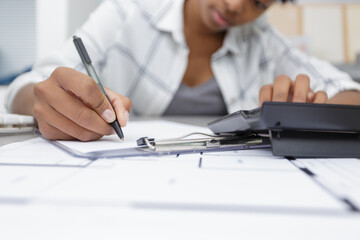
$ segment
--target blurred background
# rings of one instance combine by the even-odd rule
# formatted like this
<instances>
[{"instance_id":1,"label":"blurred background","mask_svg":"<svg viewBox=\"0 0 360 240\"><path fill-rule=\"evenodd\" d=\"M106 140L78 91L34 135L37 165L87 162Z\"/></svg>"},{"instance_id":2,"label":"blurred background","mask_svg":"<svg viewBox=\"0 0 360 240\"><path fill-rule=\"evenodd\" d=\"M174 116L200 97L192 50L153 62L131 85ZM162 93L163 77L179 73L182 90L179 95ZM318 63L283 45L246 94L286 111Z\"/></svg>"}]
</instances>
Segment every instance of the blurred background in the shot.
<instances>
[{"instance_id":1,"label":"blurred background","mask_svg":"<svg viewBox=\"0 0 360 240\"><path fill-rule=\"evenodd\" d=\"M101 0L0 0L0 86L0 112L4 111L3 104L4 93L7 85L20 73L30 69L36 58L40 58L53 49L61 46L65 39L72 35L77 28L82 25L92 11L100 4ZM287 36L292 43L308 53L322 59L329 61L344 70L350 73L355 80L360 81L360 26L360 0L297 0L296 4L276 4L270 8L268 15L269 21L281 32Z\"/></svg>"},{"instance_id":2,"label":"blurred background","mask_svg":"<svg viewBox=\"0 0 360 240\"><path fill-rule=\"evenodd\" d=\"M341 69L348 72L355 80L360 81L360 30L359 26L360 20L360 0L297 0L298 4L288 4L284 5L278 4L272 7L268 14L269 20L277 29L288 37L294 44L304 51L321 59L331 62Z\"/></svg>"}]
</instances>

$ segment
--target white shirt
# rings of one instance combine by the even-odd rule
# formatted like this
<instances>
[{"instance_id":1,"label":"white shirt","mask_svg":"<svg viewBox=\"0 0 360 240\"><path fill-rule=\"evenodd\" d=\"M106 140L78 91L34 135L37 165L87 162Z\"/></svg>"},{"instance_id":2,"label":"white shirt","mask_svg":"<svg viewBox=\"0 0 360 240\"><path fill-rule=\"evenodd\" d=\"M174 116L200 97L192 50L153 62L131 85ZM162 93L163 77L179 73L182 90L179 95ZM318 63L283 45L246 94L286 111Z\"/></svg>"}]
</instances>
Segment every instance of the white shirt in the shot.
<instances>
[{"instance_id":1,"label":"white shirt","mask_svg":"<svg viewBox=\"0 0 360 240\"><path fill-rule=\"evenodd\" d=\"M167 108L182 81L187 65L189 51L184 37L183 16L184 0L107 0L93 13L85 24L77 33L83 40L101 79L104 85L112 90L130 98L133 103L133 112L142 115L161 115ZM325 90L330 98L340 91L349 90L360 90L360 85L352 80L348 75L339 71L327 63L306 55L294 48L275 30L266 21L266 17L262 16L252 23L242 26L231 28L227 33L222 47L211 57L211 64L214 76L217 81L229 113L242 109L250 109L258 106L258 94L261 86L272 83L277 75L284 74L294 79L298 74L303 73L309 75L311 79L311 87L314 91ZM83 65L70 38L62 48L52 53L47 57L36 62L32 71L21 76L14 81L9 88L7 100L7 109L11 109L11 105L18 91L27 84L39 82L48 78L54 69L59 66L67 66L85 72Z\"/></svg>"}]
</instances>

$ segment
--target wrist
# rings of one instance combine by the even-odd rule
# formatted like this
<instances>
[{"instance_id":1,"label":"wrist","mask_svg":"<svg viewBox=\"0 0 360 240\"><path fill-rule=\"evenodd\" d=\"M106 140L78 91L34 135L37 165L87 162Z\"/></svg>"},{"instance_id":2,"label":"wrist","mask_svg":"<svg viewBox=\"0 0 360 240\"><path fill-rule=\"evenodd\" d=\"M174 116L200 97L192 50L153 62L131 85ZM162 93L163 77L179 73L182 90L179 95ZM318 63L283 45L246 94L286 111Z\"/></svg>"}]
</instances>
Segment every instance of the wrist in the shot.
<instances>
[{"instance_id":1,"label":"wrist","mask_svg":"<svg viewBox=\"0 0 360 240\"><path fill-rule=\"evenodd\" d=\"M32 113L33 105L34 107L35 97L33 92L34 86L36 84L30 84L25 86L19 91L14 99L14 100L11 107L11 112L13 113L27 115L33 115Z\"/></svg>"}]
</instances>

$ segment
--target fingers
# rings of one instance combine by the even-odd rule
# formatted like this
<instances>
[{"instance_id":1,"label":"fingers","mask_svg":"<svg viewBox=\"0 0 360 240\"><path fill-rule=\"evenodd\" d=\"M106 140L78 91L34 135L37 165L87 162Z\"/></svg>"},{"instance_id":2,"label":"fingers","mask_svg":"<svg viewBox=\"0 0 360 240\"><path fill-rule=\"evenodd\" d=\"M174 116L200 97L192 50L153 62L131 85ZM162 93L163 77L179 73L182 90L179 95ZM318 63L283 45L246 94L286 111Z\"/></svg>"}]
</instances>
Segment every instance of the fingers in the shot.
<instances>
[{"instance_id":1,"label":"fingers","mask_svg":"<svg viewBox=\"0 0 360 240\"><path fill-rule=\"evenodd\" d=\"M302 103L306 102L313 103L326 103L328 99L327 94L323 91L319 91L315 93L311 90L310 85L310 79L307 75L301 74L297 76L297 77L294 84L294 93L293 97L292 102L298 102Z\"/></svg>"},{"instance_id":2,"label":"fingers","mask_svg":"<svg viewBox=\"0 0 360 240\"><path fill-rule=\"evenodd\" d=\"M112 133L112 129L109 124L104 121L97 113L73 96L59 87L53 86L53 82L48 81L40 84L35 87L35 94L39 100L45 102L49 105L56 111L81 127L97 133L103 135L109 135ZM58 123L59 120L51 118ZM52 91L48 91L49 88Z\"/></svg>"},{"instance_id":3,"label":"fingers","mask_svg":"<svg viewBox=\"0 0 360 240\"><path fill-rule=\"evenodd\" d=\"M48 79L35 85L33 91L35 98L33 113L38 123L40 131L44 136L50 139L60 139L64 140L77 139L84 141L88 141L97 139L104 135L109 135L113 133L113 129L107 122L110 118L115 119L115 110L122 126L126 126L131 108L131 101L127 98L108 90L109 99L114 106L114 108L96 84L94 80L81 73L71 69L65 68L58 68ZM107 113L109 115L104 117Z\"/></svg>"},{"instance_id":4,"label":"fingers","mask_svg":"<svg viewBox=\"0 0 360 240\"><path fill-rule=\"evenodd\" d=\"M77 139L73 137L64 133L61 131L51 126L45 122L42 122L38 124L39 129L42 134L42 136L50 140L74 140Z\"/></svg>"},{"instance_id":5,"label":"fingers","mask_svg":"<svg viewBox=\"0 0 360 240\"><path fill-rule=\"evenodd\" d=\"M58 68L52 73L52 78L56 80L59 85L68 92L70 92L81 100L84 104L88 105L92 109L107 122L110 123L115 120L115 114L113 109L109 102L98 86L95 81L88 76L84 74L80 73L73 69L67 68ZM68 81L73 78L76 83L75 85L73 81ZM74 77L76 74L76 80Z\"/></svg>"},{"instance_id":6,"label":"fingers","mask_svg":"<svg viewBox=\"0 0 360 240\"><path fill-rule=\"evenodd\" d=\"M302 103L307 102L308 97L312 98L311 97L311 94L309 94L311 90L310 89L310 78L306 75L302 74L297 76L294 85L294 92L292 100L292 102L297 102Z\"/></svg>"},{"instance_id":7,"label":"fingers","mask_svg":"<svg viewBox=\"0 0 360 240\"><path fill-rule=\"evenodd\" d=\"M303 103L307 102L312 103L326 103L328 99L327 95L324 91L320 91L315 93L311 90L310 85L310 79L307 75L301 74L296 77L295 82L292 82L290 78L283 75L279 76L275 79L274 84L266 85L261 88L259 92L259 105L261 106L265 101L288 102L294 102Z\"/></svg>"},{"instance_id":8,"label":"fingers","mask_svg":"<svg viewBox=\"0 0 360 240\"><path fill-rule=\"evenodd\" d=\"M269 84L271 85L266 85L262 87L261 88L259 92L259 106L262 106L263 103L267 101L271 101L272 99L273 89L273 85Z\"/></svg>"},{"instance_id":9,"label":"fingers","mask_svg":"<svg viewBox=\"0 0 360 240\"><path fill-rule=\"evenodd\" d=\"M50 106L43 102L36 102L33 110L33 114L36 119L38 123L39 129L43 136L47 138L52 140L56 139L61 140L70 140L77 139L83 141L89 141L99 139L102 135L88 130L84 128L80 127L75 123L68 119L66 117L59 113Z\"/></svg>"},{"instance_id":10,"label":"fingers","mask_svg":"<svg viewBox=\"0 0 360 240\"><path fill-rule=\"evenodd\" d=\"M319 91L315 94L314 98L313 103L326 103L328 101L328 97L326 93L326 92L323 91Z\"/></svg>"},{"instance_id":11,"label":"fingers","mask_svg":"<svg viewBox=\"0 0 360 240\"><path fill-rule=\"evenodd\" d=\"M274 83L273 90L272 101L279 102L286 102L288 101L288 97L291 89L292 83L291 79L289 77L282 75L281 75L276 78Z\"/></svg>"}]
</instances>

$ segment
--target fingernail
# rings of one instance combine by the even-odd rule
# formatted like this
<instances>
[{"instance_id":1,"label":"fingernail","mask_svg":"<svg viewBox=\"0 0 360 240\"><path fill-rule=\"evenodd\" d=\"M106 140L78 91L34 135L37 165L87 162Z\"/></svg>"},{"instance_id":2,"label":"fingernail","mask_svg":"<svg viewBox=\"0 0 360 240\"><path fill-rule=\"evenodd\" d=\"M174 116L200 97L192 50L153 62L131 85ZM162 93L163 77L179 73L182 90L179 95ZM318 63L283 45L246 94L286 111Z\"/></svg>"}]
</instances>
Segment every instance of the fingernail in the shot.
<instances>
[{"instance_id":1,"label":"fingernail","mask_svg":"<svg viewBox=\"0 0 360 240\"><path fill-rule=\"evenodd\" d=\"M114 112L108 109L106 109L101 115L101 116L106 122L110 123L114 121L115 121L115 114L113 113Z\"/></svg>"},{"instance_id":2,"label":"fingernail","mask_svg":"<svg viewBox=\"0 0 360 240\"><path fill-rule=\"evenodd\" d=\"M127 111L125 111L123 117L124 115L124 120L125 126L126 126L129 120L129 112Z\"/></svg>"},{"instance_id":3,"label":"fingernail","mask_svg":"<svg viewBox=\"0 0 360 240\"><path fill-rule=\"evenodd\" d=\"M314 98L315 94L313 92L309 92L308 95L309 96L307 96L310 101Z\"/></svg>"}]
</instances>

